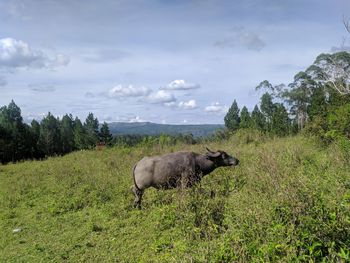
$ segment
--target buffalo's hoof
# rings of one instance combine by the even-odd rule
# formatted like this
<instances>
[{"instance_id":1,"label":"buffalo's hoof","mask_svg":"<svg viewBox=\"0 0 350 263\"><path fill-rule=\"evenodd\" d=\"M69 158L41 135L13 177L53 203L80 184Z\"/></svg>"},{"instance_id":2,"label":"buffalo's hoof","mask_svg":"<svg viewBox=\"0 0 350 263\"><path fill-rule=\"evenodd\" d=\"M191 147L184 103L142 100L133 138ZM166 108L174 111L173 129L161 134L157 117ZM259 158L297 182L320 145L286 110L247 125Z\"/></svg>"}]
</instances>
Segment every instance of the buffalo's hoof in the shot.
<instances>
[{"instance_id":1,"label":"buffalo's hoof","mask_svg":"<svg viewBox=\"0 0 350 263\"><path fill-rule=\"evenodd\" d=\"M134 208L136 208L140 210L141 210L141 204L137 203L134 203Z\"/></svg>"}]
</instances>

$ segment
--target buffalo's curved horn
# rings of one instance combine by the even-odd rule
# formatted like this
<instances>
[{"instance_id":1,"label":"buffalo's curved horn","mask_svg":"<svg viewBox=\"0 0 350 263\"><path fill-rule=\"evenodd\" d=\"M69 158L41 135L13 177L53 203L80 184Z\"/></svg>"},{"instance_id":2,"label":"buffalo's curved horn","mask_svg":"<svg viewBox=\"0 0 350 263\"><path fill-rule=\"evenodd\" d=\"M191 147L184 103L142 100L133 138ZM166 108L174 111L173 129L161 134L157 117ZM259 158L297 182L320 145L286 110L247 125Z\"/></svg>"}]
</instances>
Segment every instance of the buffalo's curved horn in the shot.
<instances>
[{"instance_id":1,"label":"buffalo's curved horn","mask_svg":"<svg viewBox=\"0 0 350 263\"><path fill-rule=\"evenodd\" d=\"M215 158L219 157L221 154L221 152L220 151L216 152L211 151L207 148L208 151L207 156Z\"/></svg>"},{"instance_id":2,"label":"buffalo's curved horn","mask_svg":"<svg viewBox=\"0 0 350 263\"><path fill-rule=\"evenodd\" d=\"M212 151L211 151L207 146L206 149L206 150L211 153L215 153Z\"/></svg>"}]
</instances>

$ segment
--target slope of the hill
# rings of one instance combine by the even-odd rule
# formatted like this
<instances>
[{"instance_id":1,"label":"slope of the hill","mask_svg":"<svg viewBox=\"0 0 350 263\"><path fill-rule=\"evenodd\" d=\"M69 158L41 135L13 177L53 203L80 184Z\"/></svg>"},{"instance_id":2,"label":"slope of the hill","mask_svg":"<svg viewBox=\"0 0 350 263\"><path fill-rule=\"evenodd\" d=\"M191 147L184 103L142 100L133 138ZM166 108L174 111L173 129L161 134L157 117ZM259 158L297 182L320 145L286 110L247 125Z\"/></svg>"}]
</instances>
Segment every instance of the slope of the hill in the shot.
<instances>
[{"instance_id":1,"label":"slope of the hill","mask_svg":"<svg viewBox=\"0 0 350 263\"><path fill-rule=\"evenodd\" d=\"M267 139L261 136L241 134L227 141L209 144L210 148L224 150L237 156L241 162L238 168L220 168L204 178L201 184L194 188L183 191L178 190L158 191L148 189L145 194L142 211L131 208L133 199L130 190L132 165L143 156L185 149L204 152L204 145L184 145L142 148L113 148L100 151L81 151L43 161L30 161L0 166L0 262L117 262L259 262L278 261L282 262L301 261L346 261L350 259L350 182L349 149L346 143L324 147L318 146L313 140L300 137L277 139Z\"/></svg>"},{"instance_id":2,"label":"slope of the hill","mask_svg":"<svg viewBox=\"0 0 350 263\"><path fill-rule=\"evenodd\" d=\"M187 125L181 125L161 124L146 122L122 123L124 122L114 122L108 124L110 130L113 135L158 135L162 134L175 135L184 134L182 135L191 134L195 137L204 137L215 133L216 130L224 128L224 125L216 124L209 124Z\"/></svg>"}]
</instances>

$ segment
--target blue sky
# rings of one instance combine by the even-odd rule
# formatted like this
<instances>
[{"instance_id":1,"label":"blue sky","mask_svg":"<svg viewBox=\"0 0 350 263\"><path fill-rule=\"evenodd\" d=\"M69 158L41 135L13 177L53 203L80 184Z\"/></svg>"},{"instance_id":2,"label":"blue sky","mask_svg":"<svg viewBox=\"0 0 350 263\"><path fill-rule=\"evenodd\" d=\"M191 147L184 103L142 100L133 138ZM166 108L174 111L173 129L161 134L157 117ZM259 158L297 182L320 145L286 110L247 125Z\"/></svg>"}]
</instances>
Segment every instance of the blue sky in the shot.
<instances>
[{"instance_id":1,"label":"blue sky","mask_svg":"<svg viewBox=\"0 0 350 263\"><path fill-rule=\"evenodd\" d=\"M99 1L57 0L1 0L0 5L0 105L7 105L12 98L22 108L22 114L26 120L39 119L49 111L58 116L69 113L84 119L90 111L101 121L150 121L158 123L223 123L223 117L235 98L241 108L245 104L250 110L258 103L260 95L253 90L265 78L274 84L289 83L297 72L309 66L318 54L342 48L349 49L348 35L342 23L343 16L350 17L350 0L254 0L226 1L204 0L200 1L104 0Z\"/></svg>"}]
</instances>

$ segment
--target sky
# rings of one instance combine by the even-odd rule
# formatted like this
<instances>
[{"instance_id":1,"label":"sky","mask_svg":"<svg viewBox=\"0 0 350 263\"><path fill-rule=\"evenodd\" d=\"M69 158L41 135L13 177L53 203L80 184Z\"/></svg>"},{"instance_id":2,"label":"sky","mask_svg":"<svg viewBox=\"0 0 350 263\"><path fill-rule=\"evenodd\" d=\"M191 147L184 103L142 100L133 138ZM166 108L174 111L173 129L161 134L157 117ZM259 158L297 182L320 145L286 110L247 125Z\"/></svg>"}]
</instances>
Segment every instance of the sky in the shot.
<instances>
[{"instance_id":1,"label":"sky","mask_svg":"<svg viewBox=\"0 0 350 263\"><path fill-rule=\"evenodd\" d=\"M68 112L84 120L90 111L102 122L131 122L146 121L169 124L186 124L223 123L224 116L235 99L240 107L247 106L250 111L259 101L260 95L254 88L266 78L273 84L291 83L294 75L312 64L318 54L350 49L349 36L343 25L343 17L350 18L350 0L241 0L230 1L208 0L99 0L0 0L0 106L8 105L12 99L21 108L23 118L29 123L33 118L39 120L49 112L60 117Z\"/></svg>"}]
</instances>

